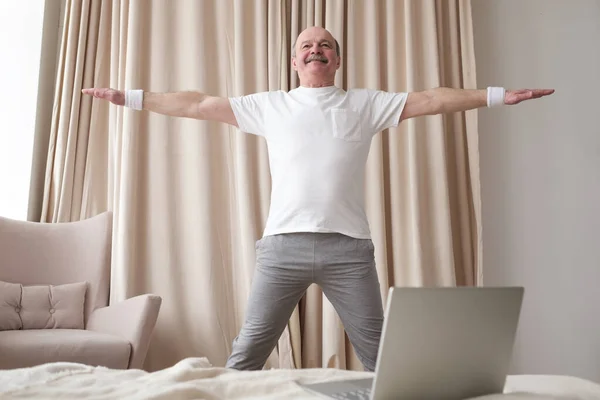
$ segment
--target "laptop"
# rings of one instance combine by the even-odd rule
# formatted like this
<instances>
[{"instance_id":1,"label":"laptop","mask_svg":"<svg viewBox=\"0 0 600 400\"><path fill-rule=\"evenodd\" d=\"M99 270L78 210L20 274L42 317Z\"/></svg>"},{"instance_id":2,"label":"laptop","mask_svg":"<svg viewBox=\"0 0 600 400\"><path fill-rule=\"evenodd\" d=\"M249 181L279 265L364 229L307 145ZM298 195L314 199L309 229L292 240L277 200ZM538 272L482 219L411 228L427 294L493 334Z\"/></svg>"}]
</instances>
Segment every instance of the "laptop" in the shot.
<instances>
[{"instance_id":1,"label":"laptop","mask_svg":"<svg viewBox=\"0 0 600 400\"><path fill-rule=\"evenodd\" d=\"M524 292L523 287L473 287L409 288L393 287L389 290L381 339L374 378L301 385L307 390L322 395L326 398L378 400L389 399L434 400L462 400L486 395L503 393L506 377L508 373Z\"/></svg>"}]
</instances>

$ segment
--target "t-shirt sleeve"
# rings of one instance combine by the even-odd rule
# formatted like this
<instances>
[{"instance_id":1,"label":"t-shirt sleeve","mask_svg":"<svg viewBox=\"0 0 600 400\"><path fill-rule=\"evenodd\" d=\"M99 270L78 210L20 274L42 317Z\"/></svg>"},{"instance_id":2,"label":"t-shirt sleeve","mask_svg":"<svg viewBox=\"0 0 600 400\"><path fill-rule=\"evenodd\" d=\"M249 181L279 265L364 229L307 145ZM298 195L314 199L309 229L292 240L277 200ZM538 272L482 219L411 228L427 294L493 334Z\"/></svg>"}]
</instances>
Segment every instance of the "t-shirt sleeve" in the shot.
<instances>
[{"instance_id":1,"label":"t-shirt sleeve","mask_svg":"<svg viewBox=\"0 0 600 400\"><path fill-rule=\"evenodd\" d=\"M369 90L370 118L369 120L373 134L392 127L396 127L399 123L402 112L405 106L408 94L403 92L389 92L377 90Z\"/></svg>"},{"instance_id":2,"label":"t-shirt sleeve","mask_svg":"<svg viewBox=\"0 0 600 400\"><path fill-rule=\"evenodd\" d=\"M240 130L244 132L261 136L264 136L265 132L265 115L268 96L268 92L260 92L253 94L235 97L230 97L229 101L238 124Z\"/></svg>"}]
</instances>

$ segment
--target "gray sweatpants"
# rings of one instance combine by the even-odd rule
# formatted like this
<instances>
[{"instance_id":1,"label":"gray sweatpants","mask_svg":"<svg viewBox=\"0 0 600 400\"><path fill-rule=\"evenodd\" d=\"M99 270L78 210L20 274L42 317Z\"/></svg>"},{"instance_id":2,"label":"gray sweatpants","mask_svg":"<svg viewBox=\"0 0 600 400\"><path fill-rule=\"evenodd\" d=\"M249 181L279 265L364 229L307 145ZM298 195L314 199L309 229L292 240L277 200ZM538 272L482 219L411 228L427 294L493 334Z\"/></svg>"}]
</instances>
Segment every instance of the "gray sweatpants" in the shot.
<instances>
[{"instance_id":1,"label":"gray sweatpants","mask_svg":"<svg viewBox=\"0 0 600 400\"><path fill-rule=\"evenodd\" d=\"M374 248L371 240L352 238L341 234L319 233L291 233L264 237L256 243L256 266L246 312L245 321L238 335L233 342L233 349L225 367L241 370L255 370L262 369L268 357L276 345L294 309L311 284L318 284L337 312L360 361L366 370L374 372L383 322L383 310L379 283L374 260Z\"/></svg>"}]
</instances>

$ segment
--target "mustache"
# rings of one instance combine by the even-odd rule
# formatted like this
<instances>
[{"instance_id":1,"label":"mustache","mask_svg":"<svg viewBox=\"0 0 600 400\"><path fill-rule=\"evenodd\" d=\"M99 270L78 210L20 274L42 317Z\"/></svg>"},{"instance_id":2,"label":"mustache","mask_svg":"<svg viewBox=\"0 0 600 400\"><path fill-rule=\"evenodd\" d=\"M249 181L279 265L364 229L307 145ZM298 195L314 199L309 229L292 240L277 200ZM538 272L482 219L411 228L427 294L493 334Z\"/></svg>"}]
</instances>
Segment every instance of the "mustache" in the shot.
<instances>
[{"instance_id":1,"label":"mustache","mask_svg":"<svg viewBox=\"0 0 600 400\"><path fill-rule=\"evenodd\" d=\"M306 62L307 64L313 61L319 61L325 63L329 62L328 61L328 59L322 55L318 54L316 54L309 56L306 60Z\"/></svg>"}]
</instances>

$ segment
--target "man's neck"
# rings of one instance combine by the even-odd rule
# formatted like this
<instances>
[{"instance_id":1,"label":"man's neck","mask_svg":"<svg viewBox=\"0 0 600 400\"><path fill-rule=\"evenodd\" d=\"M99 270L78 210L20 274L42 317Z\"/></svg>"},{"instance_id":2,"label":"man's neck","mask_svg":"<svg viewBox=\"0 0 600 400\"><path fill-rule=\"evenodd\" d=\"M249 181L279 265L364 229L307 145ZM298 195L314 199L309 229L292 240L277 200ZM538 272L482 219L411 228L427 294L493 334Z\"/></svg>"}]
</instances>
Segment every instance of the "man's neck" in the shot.
<instances>
[{"instance_id":1,"label":"man's neck","mask_svg":"<svg viewBox=\"0 0 600 400\"><path fill-rule=\"evenodd\" d=\"M308 80L304 80L306 81L301 81L300 84L302 87L311 88L320 88L334 86L334 81L324 81L322 80L318 81Z\"/></svg>"}]
</instances>

